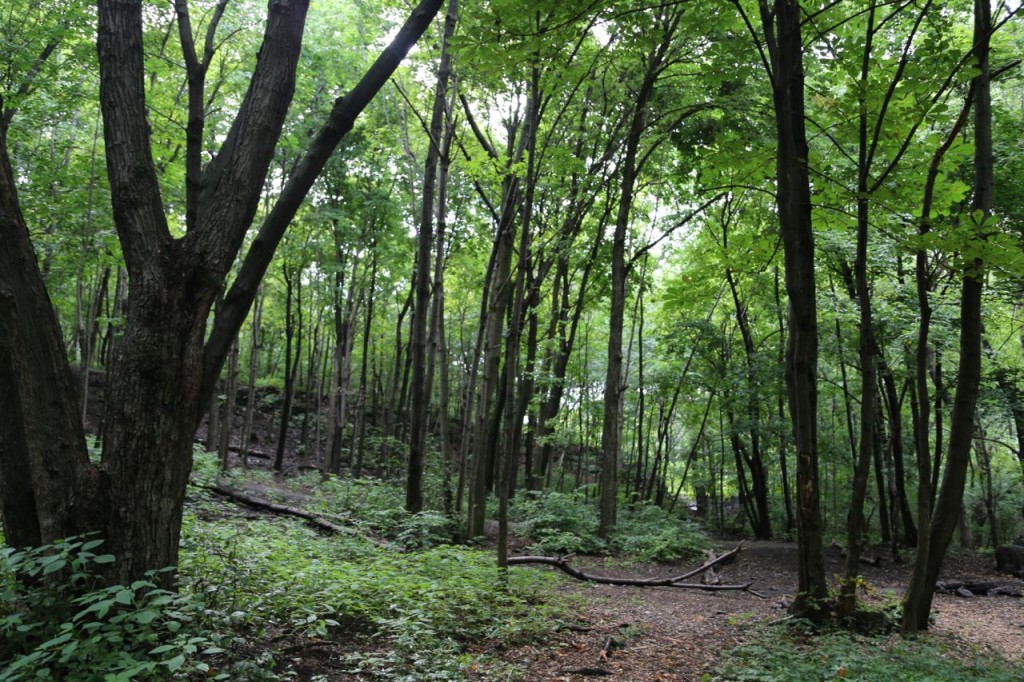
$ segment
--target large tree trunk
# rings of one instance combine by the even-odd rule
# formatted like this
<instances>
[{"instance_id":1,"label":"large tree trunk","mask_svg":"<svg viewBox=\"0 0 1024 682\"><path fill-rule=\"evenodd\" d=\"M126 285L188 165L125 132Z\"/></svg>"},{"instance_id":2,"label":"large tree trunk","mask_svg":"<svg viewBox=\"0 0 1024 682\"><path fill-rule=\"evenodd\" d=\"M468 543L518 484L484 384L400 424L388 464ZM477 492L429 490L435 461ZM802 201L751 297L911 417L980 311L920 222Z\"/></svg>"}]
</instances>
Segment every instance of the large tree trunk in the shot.
<instances>
[{"instance_id":1,"label":"large tree trunk","mask_svg":"<svg viewBox=\"0 0 1024 682\"><path fill-rule=\"evenodd\" d=\"M340 100L263 225L204 347L207 316L250 227L292 93L307 7L305 0L270 0L263 44L238 115L212 160L202 168L202 116L190 115L188 130L186 237L172 237L151 154L144 82L142 2L100 0L98 35L101 101L114 220L131 280L124 337L110 369L102 463L98 468L89 465L74 390L54 315L41 282L15 192L15 182L6 154L6 130L11 118L5 110L0 131L0 195L2 239L0 277L0 371L16 390L0 392L0 493L7 541L20 546L43 543L85 531L99 531L118 561L111 565L110 577L120 582L141 578L148 570L176 564L184 491L191 466L192 440L198 420L278 241L333 148L431 21L441 0L424 0L387 50L349 97ZM199 61L185 7L177 8L189 87L189 112L202 112L202 78L213 55L211 46ZM209 23L210 46L217 19Z\"/></svg>"},{"instance_id":2,"label":"large tree trunk","mask_svg":"<svg viewBox=\"0 0 1024 682\"><path fill-rule=\"evenodd\" d=\"M786 360L787 393L797 455L797 512L799 565L797 598L791 609L793 613L814 617L828 593L822 555L822 526L820 508L817 438L817 362L818 348L814 260L814 238L811 220L811 204L804 99L804 74L802 65L801 10L797 0L775 0L774 5L761 4L762 25L770 57L771 81L778 138L777 155L777 200L785 263L785 281L789 302L789 318Z\"/></svg>"},{"instance_id":3,"label":"large tree trunk","mask_svg":"<svg viewBox=\"0 0 1024 682\"><path fill-rule=\"evenodd\" d=\"M48 540L88 530L95 486L88 480L96 475L89 463L73 380L64 353L60 329L41 278L27 228L18 203L16 184L8 158L5 120L0 120L0 383L4 388L0 392L0 498L6 543L18 547L38 545Z\"/></svg>"}]
</instances>

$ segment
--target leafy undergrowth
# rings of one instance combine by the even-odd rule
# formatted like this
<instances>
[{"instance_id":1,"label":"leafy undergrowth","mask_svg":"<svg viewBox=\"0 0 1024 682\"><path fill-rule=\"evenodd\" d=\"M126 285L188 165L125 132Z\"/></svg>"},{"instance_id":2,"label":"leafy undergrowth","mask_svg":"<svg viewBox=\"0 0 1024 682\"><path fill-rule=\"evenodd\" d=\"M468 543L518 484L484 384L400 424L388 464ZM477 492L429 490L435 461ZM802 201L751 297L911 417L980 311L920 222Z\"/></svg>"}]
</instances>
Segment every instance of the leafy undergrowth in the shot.
<instances>
[{"instance_id":1,"label":"leafy undergrowth","mask_svg":"<svg viewBox=\"0 0 1024 682\"><path fill-rule=\"evenodd\" d=\"M558 623L559 603L552 596L551 575L535 571L498 572L490 552L447 546L403 552L356 537L323 537L303 526L280 520L230 520L202 522L189 518L184 536L181 574L192 591L202 594L208 609L225 617L248 642L238 650L262 650L263 660L279 673L293 667L286 656L267 643L286 640L292 653L330 641L343 646L344 653L333 658L328 667L335 673L363 674L368 679L409 680L458 680L470 668L479 668L483 663L461 653L468 642L490 641L495 648L533 639L548 633ZM230 679L239 679L235 669Z\"/></svg>"},{"instance_id":2,"label":"leafy undergrowth","mask_svg":"<svg viewBox=\"0 0 1024 682\"><path fill-rule=\"evenodd\" d=\"M642 504L632 507L624 504L618 516L616 531L607 541L597 535L598 521L596 506L593 500L588 501L579 493L526 493L514 501L510 517L520 524L526 536L533 541L532 549L543 552L597 554L606 553L626 555L641 562L667 563L698 556L711 546L705 532L694 523L671 515L661 508L652 504Z\"/></svg>"},{"instance_id":3,"label":"leafy undergrowth","mask_svg":"<svg viewBox=\"0 0 1024 682\"><path fill-rule=\"evenodd\" d=\"M1020 671L997 657L983 656L965 644L925 635L909 640L896 635L863 636L840 630L816 631L811 626L797 622L785 627L761 627L752 642L726 653L723 659L728 662L713 675L704 676L707 682L748 682L797 680L804 682L847 680L862 682L1012 682L1021 680Z\"/></svg>"},{"instance_id":4,"label":"leafy undergrowth","mask_svg":"<svg viewBox=\"0 0 1024 682\"><path fill-rule=\"evenodd\" d=\"M353 530L327 537L293 520L248 514L198 488L190 489L183 524L177 594L160 589L154 579L127 586L104 585L96 570L113 560L98 538L77 538L27 551L4 550L0 565L0 682L49 679L75 682L182 679L250 682L280 680L411 680L514 679L515 671L497 659L468 651L493 651L542 638L557 628L567 610L567 600L556 595L557 574L532 570L498 571L492 552L442 544L451 540L451 523L438 511L411 516L401 511L400 490L384 484L309 480L299 482L313 497L312 506ZM196 467L201 476L211 464L200 457Z\"/></svg>"}]
</instances>

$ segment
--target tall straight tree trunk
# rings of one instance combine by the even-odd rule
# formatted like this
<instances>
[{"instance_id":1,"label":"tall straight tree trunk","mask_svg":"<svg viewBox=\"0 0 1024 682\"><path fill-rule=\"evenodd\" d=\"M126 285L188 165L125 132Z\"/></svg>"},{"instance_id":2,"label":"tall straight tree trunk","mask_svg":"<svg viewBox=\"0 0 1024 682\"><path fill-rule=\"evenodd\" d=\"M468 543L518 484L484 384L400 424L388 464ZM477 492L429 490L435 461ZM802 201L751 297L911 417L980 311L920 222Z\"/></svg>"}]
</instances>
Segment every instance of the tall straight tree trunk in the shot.
<instances>
[{"instance_id":1,"label":"tall straight tree trunk","mask_svg":"<svg viewBox=\"0 0 1024 682\"><path fill-rule=\"evenodd\" d=\"M283 402L275 458L273 468L278 472L282 471L284 454L286 448L292 408L297 381L297 372L301 359L302 327L302 267L292 271L285 263L283 270L285 285L285 374ZM297 335L297 341L293 346L293 340ZM293 291L295 303L293 307Z\"/></svg>"},{"instance_id":2,"label":"tall straight tree trunk","mask_svg":"<svg viewBox=\"0 0 1024 682\"><path fill-rule=\"evenodd\" d=\"M959 520L974 428L975 413L981 378L981 312L984 283L984 262L976 256L965 263L962 275L960 314L960 349L959 378L953 403L945 470L937 500L928 525L920 522L921 536L913 574L904 601L902 628L907 633L927 629L935 585L949 543ZM974 0L974 54L979 73L972 81L974 107L975 181L971 207L976 239L985 240L989 228L984 223L991 219L993 180L992 121L990 86L989 45L992 28L990 0ZM922 213L922 219L927 221L929 213Z\"/></svg>"},{"instance_id":3,"label":"tall straight tree trunk","mask_svg":"<svg viewBox=\"0 0 1024 682\"><path fill-rule=\"evenodd\" d=\"M822 527L820 506L817 431L817 367L818 345L814 246L808 161L809 152L805 127L804 76L802 61L801 10L798 0L776 0L770 6L766 0L760 4L762 26L770 60L769 66L777 131L777 203L784 252L786 288L789 300L789 318L786 359L787 393L797 455L798 594L791 608L792 613L816 618L828 592L822 555Z\"/></svg>"},{"instance_id":4,"label":"tall straight tree trunk","mask_svg":"<svg viewBox=\"0 0 1024 682\"><path fill-rule=\"evenodd\" d=\"M793 509L791 490L788 467L787 446L789 440L784 430L780 430L779 439L779 457L784 504L786 516L786 532L795 531L797 527ZM777 324L780 339L787 339L786 332L784 310L781 302L779 269L776 265L774 272L774 299L776 308ZM780 421L785 418L786 392L786 387L784 377L777 390L777 411ZM786 346L780 341L778 355L779 365L785 367Z\"/></svg>"},{"instance_id":5,"label":"tall straight tree trunk","mask_svg":"<svg viewBox=\"0 0 1024 682\"><path fill-rule=\"evenodd\" d=\"M519 175L509 172L502 181L502 196L482 300L482 364L476 401L472 459L469 487L468 537L476 537L483 534L488 491L493 487L504 395L502 388L501 361L506 315L512 300L513 289L511 276L516 230L522 197ZM521 120L516 118L507 123L507 140L505 156L509 165L522 160L526 149L527 135L520 135ZM477 127L473 125L478 140L490 158L496 161L501 157ZM468 101L461 99L465 110L469 113Z\"/></svg>"},{"instance_id":6,"label":"tall straight tree trunk","mask_svg":"<svg viewBox=\"0 0 1024 682\"><path fill-rule=\"evenodd\" d=\"M859 324L859 359L861 371L860 433L850 506L847 521L847 551L844 580L841 587L838 608L840 615L851 616L856 608L856 596L865 528L864 511L869 471L876 440L874 430L876 423L876 372L874 362L874 352L871 296L867 276L870 198L869 177L873 159L869 146L869 127L867 103L868 83L875 26L875 4L869 7L860 81L859 141L856 234L856 253L854 263L855 290L860 313Z\"/></svg>"},{"instance_id":7,"label":"tall straight tree trunk","mask_svg":"<svg viewBox=\"0 0 1024 682\"><path fill-rule=\"evenodd\" d=\"M739 433L734 434L734 447L738 469L749 468L752 486L749 490L750 518L755 537L760 540L771 539L771 528L768 495L767 475L761 450L761 415L759 399L756 393L760 386L756 365L756 347L747 314L747 306L740 298L736 282L731 269L726 268L726 277L733 299L737 326L740 331L743 344L747 379L745 404L749 425L749 455L746 447L739 446ZM728 250L728 223L723 220L723 248ZM746 481L742 471L737 471L741 481Z\"/></svg>"},{"instance_id":8,"label":"tall straight tree trunk","mask_svg":"<svg viewBox=\"0 0 1024 682\"><path fill-rule=\"evenodd\" d=\"M357 440L352 475L356 478L361 477L365 458L366 444L366 414L368 405L367 398L369 387L368 369L370 360L370 344L374 314L377 282L378 260L376 252L376 239L371 241L371 269L362 336L362 351L361 355L359 393L357 403Z\"/></svg>"},{"instance_id":9,"label":"tall straight tree trunk","mask_svg":"<svg viewBox=\"0 0 1024 682\"><path fill-rule=\"evenodd\" d=\"M441 152L440 148L451 70L450 40L454 33L458 14L458 0L449 0L441 44L440 63L429 130L429 144L425 163L421 215L417 239L415 274L415 300L411 325L410 351L412 359L410 442L406 483L406 510L413 514L421 511L423 504L423 476L426 458L427 438L427 424L430 412L431 399L427 368L427 328L430 315L431 261L436 184Z\"/></svg>"},{"instance_id":10,"label":"tall straight tree trunk","mask_svg":"<svg viewBox=\"0 0 1024 682\"><path fill-rule=\"evenodd\" d=\"M248 381L245 415L239 445L239 456L242 462L243 468L248 468L248 460L255 407L256 383L259 351L262 345L261 336L261 324L263 304L262 288L257 296L253 309L249 350Z\"/></svg>"},{"instance_id":11,"label":"tall straight tree trunk","mask_svg":"<svg viewBox=\"0 0 1024 682\"><path fill-rule=\"evenodd\" d=\"M641 163L640 146L647 128L647 112L657 80L674 57L671 53L685 6L660 5L656 21L660 34L644 60L644 69L631 111L630 125L624 141L625 151L622 163L621 188L612 241L611 296L608 327L607 366L604 385L601 448L602 453L598 535L605 539L614 531L616 524L622 422L621 418L623 362L623 329L628 269L626 255L626 241Z\"/></svg>"},{"instance_id":12,"label":"tall straight tree trunk","mask_svg":"<svg viewBox=\"0 0 1024 682\"><path fill-rule=\"evenodd\" d=\"M219 446L219 455L221 470L226 472L229 467L229 453L231 437L234 427L234 417L237 398L238 352L238 345L237 340L230 351L228 362L228 375L226 385L226 399L222 418L221 435Z\"/></svg>"}]
</instances>

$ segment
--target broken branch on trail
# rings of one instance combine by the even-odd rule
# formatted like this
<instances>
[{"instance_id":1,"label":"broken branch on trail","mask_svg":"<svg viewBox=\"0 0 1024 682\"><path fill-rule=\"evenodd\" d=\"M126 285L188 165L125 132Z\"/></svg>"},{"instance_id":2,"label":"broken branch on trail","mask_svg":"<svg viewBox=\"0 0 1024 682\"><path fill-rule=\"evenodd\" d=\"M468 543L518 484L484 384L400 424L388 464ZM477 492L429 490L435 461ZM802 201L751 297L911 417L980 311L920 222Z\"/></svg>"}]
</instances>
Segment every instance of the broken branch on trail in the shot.
<instances>
[{"instance_id":1,"label":"broken branch on trail","mask_svg":"<svg viewBox=\"0 0 1024 682\"><path fill-rule=\"evenodd\" d=\"M736 556L742 548L742 541L736 548L707 562L700 567L684 574L665 578L621 578L589 574L572 566L569 562L573 555L558 557L536 556L525 556L509 557L508 565L538 564L551 566L578 580L610 585L644 587L670 587L708 591L745 591L761 597L751 589L753 583L739 584L714 584L688 583L684 581L708 570Z\"/></svg>"}]
</instances>

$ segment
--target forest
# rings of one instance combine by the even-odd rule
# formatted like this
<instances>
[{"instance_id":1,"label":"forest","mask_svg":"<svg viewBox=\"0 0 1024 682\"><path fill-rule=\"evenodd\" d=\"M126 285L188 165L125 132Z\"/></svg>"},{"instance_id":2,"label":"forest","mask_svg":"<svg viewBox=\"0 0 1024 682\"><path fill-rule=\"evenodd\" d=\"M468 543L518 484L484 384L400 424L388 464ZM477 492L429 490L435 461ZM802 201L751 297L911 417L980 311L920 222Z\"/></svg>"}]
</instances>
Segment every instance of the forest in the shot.
<instances>
[{"instance_id":1,"label":"forest","mask_svg":"<svg viewBox=\"0 0 1024 682\"><path fill-rule=\"evenodd\" d=\"M0 607L0 680L491 680L1018 679L1024 636L1024 203L1024 29L1017 0L497 0L460 3L456 0L6 0L0 11Z\"/></svg>"}]
</instances>

